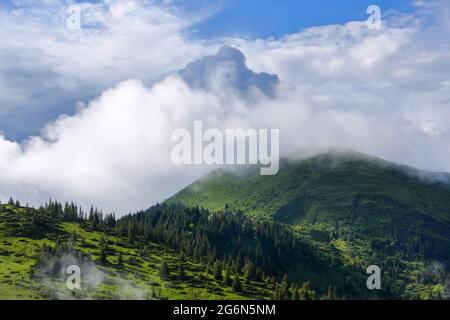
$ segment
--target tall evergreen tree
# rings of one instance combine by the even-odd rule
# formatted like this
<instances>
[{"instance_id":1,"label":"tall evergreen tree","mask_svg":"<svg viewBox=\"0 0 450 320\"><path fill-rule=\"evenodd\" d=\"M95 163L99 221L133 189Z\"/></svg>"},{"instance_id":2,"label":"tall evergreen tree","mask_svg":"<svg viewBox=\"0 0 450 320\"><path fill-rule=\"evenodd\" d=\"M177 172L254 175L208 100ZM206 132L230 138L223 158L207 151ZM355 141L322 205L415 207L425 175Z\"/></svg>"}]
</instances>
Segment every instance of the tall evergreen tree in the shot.
<instances>
[{"instance_id":1,"label":"tall evergreen tree","mask_svg":"<svg viewBox=\"0 0 450 320\"><path fill-rule=\"evenodd\" d=\"M279 289L280 290L279 295L279 300L290 300L291 298L291 293L289 289L289 283L288 276L286 275L284 276Z\"/></svg>"},{"instance_id":2,"label":"tall evergreen tree","mask_svg":"<svg viewBox=\"0 0 450 320\"><path fill-rule=\"evenodd\" d=\"M231 276L231 269L230 265L228 265L225 272L224 284L227 286L228 286L232 285L232 281L233 283Z\"/></svg>"},{"instance_id":3,"label":"tall evergreen tree","mask_svg":"<svg viewBox=\"0 0 450 320\"><path fill-rule=\"evenodd\" d=\"M255 278L255 269L254 265L251 261L247 261L244 267L244 275L247 282L250 282L254 280Z\"/></svg>"},{"instance_id":4,"label":"tall evergreen tree","mask_svg":"<svg viewBox=\"0 0 450 320\"><path fill-rule=\"evenodd\" d=\"M217 261L214 266L214 278L215 280L220 281L223 279L222 272L222 265L221 263Z\"/></svg>"},{"instance_id":5,"label":"tall evergreen tree","mask_svg":"<svg viewBox=\"0 0 450 320\"><path fill-rule=\"evenodd\" d=\"M168 280L170 277L170 270L168 265L166 261L167 260L163 260L163 261L160 268L160 275L161 279Z\"/></svg>"},{"instance_id":6,"label":"tall evergreen tree","mask_svg":"<svg viewBox=\"0 0 450 320\"><path fill-rule=\"evenodd\" d=\"M119 252L118 256L118 260L117 265L120 267L122 267L124 264L122 252Z\"/></svg>"},{"instance_id":7,"label":"tall evergreen tree","mask_svg":"<svg viewBox=\"0 0 450 320\"><path fill-rule=\"evenodd\" d=\"M105 245L101 245L99 259L99 263L104 266L105 265L107 264L107 256L105 248Z\"/></svg>"},{"instance_id":8,"label":"tall evergreen tree","mask_svg":"<svg viewBox=\"0 0 450 320\"><path fill-rule=\"evenodd\" d=\"M316 295L315 291L313 290L309 281L306 282L305 281L299 291L301 300L314 300Z\"/></svg>"},{"instance_id":9,"label":"tall evergreen tree","mask_svg":"<svg viewBox=\"0 0 450 320\"><path fill-rule=\"evenodd\" d=\"M232 286L233 291L236 292L242 292L242 285L239 279L239 276L236 274L235 274Z\"/></svg>"},{"instance_id":10,"label":"tall evergreen tree","mask_svg":"<svg viewBox=\"0 0 450 320\"><path fill-rule=\"evenodd\" d=\"M177 276L179 280L185 280L186 276L185 269L185 260L184 256L181 256L180 259L178 266L178 269Z\"/></svg>"}]
</instances>

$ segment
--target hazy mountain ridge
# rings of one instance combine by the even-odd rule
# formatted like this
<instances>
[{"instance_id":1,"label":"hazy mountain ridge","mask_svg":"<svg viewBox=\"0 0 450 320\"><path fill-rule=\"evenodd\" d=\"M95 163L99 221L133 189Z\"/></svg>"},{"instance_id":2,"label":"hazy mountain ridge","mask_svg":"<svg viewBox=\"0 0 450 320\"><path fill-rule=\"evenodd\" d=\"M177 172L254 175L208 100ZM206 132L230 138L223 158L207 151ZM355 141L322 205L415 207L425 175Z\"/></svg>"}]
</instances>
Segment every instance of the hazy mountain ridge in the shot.
<instances>
[{"instance_id":1,"label":"hazy mountain ridge","mask_svg":"<svg viewBox=\"0 0 450 320\"><path fill-rule=\"evenodd\" d=\"M191 299L271 299L309 298L314 292L315 298L367 298L438 299L450 297L450 188L441 180L432 180L427 173L357 153L337 153L331 152L299 160L283 159L277 176L259 176L259 168L251 167L233 171L215 170L162 204L118 219L93 209L84 215L76 205L51 202L38 209L24 207L12 200L0 206L0 298L39 299L77 298L112 299ZM69 297L57 266L67 260L77 259L95 271L93 277L99 279L85 290ZM374 292L366 288L366 270L369 265L379 265L382 271L382 290ZM330 296L328 287L337 289L337 295ZM240 279L240 284L231 283L231 279ZM167 275L165 266L170 267L171 275ZM283 273L288 280L280 282ZM54 261L48 267L45 261Z\"/></svg>"},{"instance_id":2,"label":"hazy mountain ridge","mask_svg":"<svg viewBox=\"0 0 450 320\"><path fill-rule=\"evenodd\" d=\"M450 217L450 189L448 184L442 181L446 174L430 173L354 152L337 153L330 152L300 160L286 159L282 161L278 175L269 177L259 176L253 168L244 169L240 173L221 170L216 170L178 193L166 203L180 203L190 206L197 205L217 211L227 205L233 210L241 210L254 217L272 219L294 226L333 226L337 224L350 227L361 236L380 237L401 241L419 237L429 239L437 248L430 251L430 255L450 257Z\"/></svg>"}]
</instances>

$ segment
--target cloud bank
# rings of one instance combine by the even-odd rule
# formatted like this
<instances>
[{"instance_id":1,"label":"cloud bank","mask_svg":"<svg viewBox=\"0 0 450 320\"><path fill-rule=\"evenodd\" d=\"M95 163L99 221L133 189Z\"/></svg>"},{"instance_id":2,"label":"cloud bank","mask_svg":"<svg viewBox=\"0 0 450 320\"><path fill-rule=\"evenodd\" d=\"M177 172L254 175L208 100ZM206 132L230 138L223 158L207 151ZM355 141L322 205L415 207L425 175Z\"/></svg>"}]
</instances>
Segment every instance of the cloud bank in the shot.
<instances>
[{"instance_id":1,"label":"cloud bank","mask_svg":"<svg viewBox=\"0 0 450 320\"><path fill-rule=\"evenodd\" d=\"M12 0L13 7L6 6L8 2L0 3L0 62L0 131L5 130L13 138L22 139L31 134L36 134L43 125L63 113L74 113L78 100L85 101L95 98L100 93L126 79L140 79L149 86L171 72L177 71L191 61L208 53L208 47L201 42L189 41L184 34L185 30L203 17L199 15L182 18L180 13L168 1L165 5L155 1L127 0L101 0L94 3L86 2L78 3L81 13L80 30L67 28L67 20L73 15L68 8L78 2L66 0L42 1Z\"/></svg>"},{"instance_id":2,"label":"cloud bank","mask_svg":"<svg viewBox=\"0 0 450 320\"><path fill-rule=\"evenodd\" d=\"M137 28L136 36L118 36L122 31L86 30L95 34L74 44L55 42L54 35L49 35L55 57L73 49L80 54L73 60L51 59L59 81L67 85L74 79L87 86L101 78L104 84L117 83L92 101L78 105L78 111L72 116L62 116L47 125L41 134L21 143L0 136L0 198L4 200L11 195L35 205L51 197L60 200L74 200L85 206L92 204L120 214L146 207L169 196L212 168L199 166L175 167L171 162L171 131L180 128L192 128L194 120L202 120L206 126L217 128L279 128L281 153L288 154L302 148L319 148L339 147L355 150L420 168L437 171L450 171L450 43L441 35L449 30L439 17L449 7L443 2L434 2L434 7L418 3L418 11L412 15L393 14L384 21L382 30L368 30L365 22L350 22L346 24L311 28L279 39L218 39L209 43L183 37L183 32L190 24L178 17L175 22L170 8L155 6L141 12L141 1L125 2L135 4L129 7L122 1L111 1L107 7L107 17L118 15L124 26ZM153 33L141 24L145 19L134 21L136 15L151 14L158 11ZM227 55L222 51L213 56L224 43L242 51L231 50ZM147 72L154 69L155 78L149 85ZM129 50L129 59L115 59L124 52ZM150 35L159 40L145 41ZM24 100L34 100L26 94ZM40 41L34 47L43 47ZM166 18L160 21L163 12Z\"/></svg>"}]
</instances>

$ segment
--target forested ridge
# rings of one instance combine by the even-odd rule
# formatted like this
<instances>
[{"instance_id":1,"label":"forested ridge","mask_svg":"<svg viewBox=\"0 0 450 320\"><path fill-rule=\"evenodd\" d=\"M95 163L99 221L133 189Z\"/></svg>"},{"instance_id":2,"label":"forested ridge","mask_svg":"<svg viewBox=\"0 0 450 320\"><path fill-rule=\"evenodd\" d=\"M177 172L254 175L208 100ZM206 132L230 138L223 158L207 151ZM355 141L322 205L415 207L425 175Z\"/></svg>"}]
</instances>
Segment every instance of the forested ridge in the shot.
<instances>
[{"instance_id":1,"label":"forested ridge","mask_svg":"<svg viewBox=\"0 0 450 320\"><path fill-rule=\"evenodd\" d=\"M61 203L51 200L35 209L11 199L0 207L0 232L12 238L4 241L4 252L9 252L10 243L18 243L16 255L20 257L25 249L20 242L34 246L39 244L37 260L30 252L29 269L47 260L66 256L68 248L72 248L85 261L94 263L113 272L125 273L129 276L138 275L137 282L166 283L162 294L150 294L154 298L169 298L184 297L192 291L193 298L219 298L332 299L365 298L438 299L449 297L450 291L450 185L432 175L358 154L325 154L301 161L282 161L279 174L274 177L261 177L252 169L237 174L224 171L214 171L161 204L118 218L113 213L105 213L93 206L83 209L74 203ZM372 265L380 266L382 285L380 290L369 290L366 285L367 276L366 269ZM0 260L10 261L11 255L0 255ZM429 178L417 178L419 173Z\"/></svg>"},{"instance_id":2,"label":"forested ridge","mask_svg":"<svg viewBox=\"0 0 450 320\"><path fill-rule=\"evenodd\" d=\"M61 275L61 270L70 260L91 267L97 265L101 268L123 271L128 265L132 266L147 261L153 244L162 245L174 250L169 259L162 257L159 264L152 264L152 273L156 268L160 281L183 283L188 287L199 278L205 278L200 285L209 290L208 282L219 283L237 294L251 295L255 297L277 299L338 299L339 290L330 282L326 287L316 287L308 280L301 281L290 274L290 267L303 263L320 268L327 268L327 262L316 257L311 246L297 237L290 228L271 222L253 221L243 214L224 211L214 213L202 208L188 208L180 206L157 205L145 210L116 219L114 214L104 214L93 206L86 212L74 203L64 204L51 200L37 209L22 205L17 201L10 199L8 203L0 206L0 213L3 217L1 226L6 239L11 238L32 243L37 246L35 252L31 257L29 275L31 281L41 281L48 276L56 282ZM159 293L155 287L151 287L149 296L153 298L170 298ZM123 248L136 249L136 257L128 257L122 252ZM93 235L98 239L91 243L82 236L86 232ZM61 225L72 230L79 230L61 234ZM42 244L37 245L34 239L42 239ZM11 256L10 252L5 250L3 256ZM54 291L49 298L58 298ZM197 271L188 270L194 265ZM5 241L7 246L11 240ZM174 261L174 255L179 256Z\"/></svg>"}]
</instances>

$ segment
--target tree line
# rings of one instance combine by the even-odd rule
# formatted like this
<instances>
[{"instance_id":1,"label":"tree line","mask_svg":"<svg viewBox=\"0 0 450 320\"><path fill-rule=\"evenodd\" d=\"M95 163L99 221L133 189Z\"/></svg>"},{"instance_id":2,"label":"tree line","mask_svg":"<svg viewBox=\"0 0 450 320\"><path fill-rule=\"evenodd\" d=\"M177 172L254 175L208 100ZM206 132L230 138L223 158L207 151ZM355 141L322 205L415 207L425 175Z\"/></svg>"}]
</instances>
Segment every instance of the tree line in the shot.
<instances>
[{"instance_id":1,"label":"tree line","mask_svg":"<svg viewBox=\"0 0 450 320\"><path fill-rule=\"evenodd\" d=\"M274 299L307 299L316 297L310 284L296 285L291 287L286 284L288 269L301 260L325 265L327 261L319 261L313 246L297 237L289 227L270 221L259 221L249 218L240 212L231 212L226 208L221 212L213 212L207 209L196 207L190 208L180 205L157 204L148 209L116 219L115 214L105 214L93 206L86 212L74 203L61 203L50 200L33 211L32 224L44 225L53 218L61 217L85 223L91 230L114 233L127 239L131 244L135 242L152 242L164 244L180 252L183 257L176 270L177 278L181 280L185 277L184 268L184 257L188 256L201 263L205 264L216 280L238 292L242 290L241 276L247 282L271 281L275 287ZM172 272L164 262L161 266L161 278L169 278ZM106 253L102 244L100 255L100 265L106 261ZM8 205L21 206L17 201L9 200ZM122 260L119 256L119 264L123 264Z\"/></svg>"}]
</instances>

